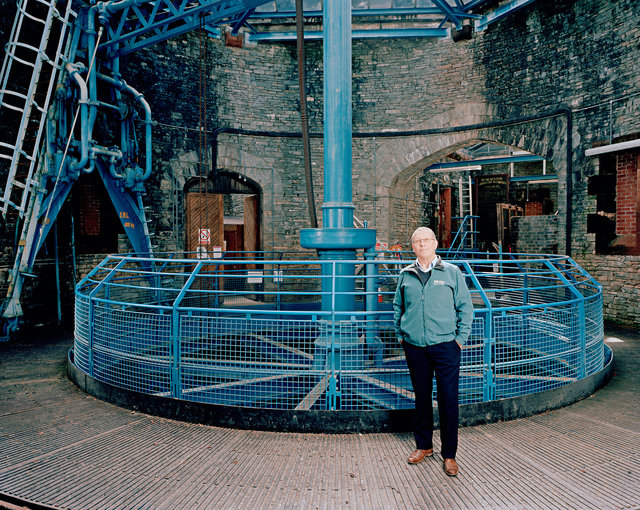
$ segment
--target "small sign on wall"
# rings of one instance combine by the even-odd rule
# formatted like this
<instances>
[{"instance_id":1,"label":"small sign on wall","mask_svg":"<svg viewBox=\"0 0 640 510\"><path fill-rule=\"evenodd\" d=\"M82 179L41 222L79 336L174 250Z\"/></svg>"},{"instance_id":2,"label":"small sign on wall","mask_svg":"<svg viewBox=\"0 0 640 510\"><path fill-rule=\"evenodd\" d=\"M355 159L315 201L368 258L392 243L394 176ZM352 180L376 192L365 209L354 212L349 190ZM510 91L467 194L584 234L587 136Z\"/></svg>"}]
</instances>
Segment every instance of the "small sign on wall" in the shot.
<instances>
[{"instance_id":1,"label":"small sign on wall","mask_svg":"<svg viewBox=\"0 0 640 510\"><path fill-rule=\"evenodd\" d=\"M197 258L200 259L208 259L209 255L206 248L203 246L198 246L196 250Z\"/></svg>"},{"instance_id":2,"label":"small sign on wall","mask_svg":"<svg viewBox=\"0 0 640 510\"><path fill-rule=\"evenodd\" d=\"M247 277L247 282L250 283L258 284L262 283L263 276L263 272L261 271L248 271L247 273L248 279Z\"/></svg>"},{"instance_id":3,"label":"small sign on wall","mask_svg":"<svg viewBox=\"0 0 640 510\"><path fill-rule=\"evenodd\" d=\"M211 241L211 236L210 229L199 229L199 244L202 245L209 245Z\"/></svg>"}]
</instances>

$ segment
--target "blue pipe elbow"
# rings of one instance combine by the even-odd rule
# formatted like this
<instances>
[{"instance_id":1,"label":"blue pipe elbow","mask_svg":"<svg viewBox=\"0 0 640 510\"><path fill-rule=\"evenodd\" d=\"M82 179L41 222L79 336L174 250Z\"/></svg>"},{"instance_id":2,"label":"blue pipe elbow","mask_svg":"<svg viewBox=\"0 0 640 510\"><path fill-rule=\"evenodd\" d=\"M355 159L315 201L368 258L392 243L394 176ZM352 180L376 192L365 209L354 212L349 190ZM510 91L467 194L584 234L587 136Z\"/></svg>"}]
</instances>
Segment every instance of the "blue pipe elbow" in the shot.
<instances>
[{"instance_id":1,"label":"blue pipe elbow","mask_svg":"<svg viewBox=\"0 0 640 510\"><path fill-rule=\"evenodd\" d=\"M79 87L80 91L80 98L79 102L80 106L81 136L80 145L81 143L81 152L80 159L72 163L69 168L73 172L77 172L86 166L89 158L88 108L88 90L86 84L80 75L79 69L75 66L71 64L67 64L66 68L72 78L75 80Z\"/></svg>"}]
</instances>

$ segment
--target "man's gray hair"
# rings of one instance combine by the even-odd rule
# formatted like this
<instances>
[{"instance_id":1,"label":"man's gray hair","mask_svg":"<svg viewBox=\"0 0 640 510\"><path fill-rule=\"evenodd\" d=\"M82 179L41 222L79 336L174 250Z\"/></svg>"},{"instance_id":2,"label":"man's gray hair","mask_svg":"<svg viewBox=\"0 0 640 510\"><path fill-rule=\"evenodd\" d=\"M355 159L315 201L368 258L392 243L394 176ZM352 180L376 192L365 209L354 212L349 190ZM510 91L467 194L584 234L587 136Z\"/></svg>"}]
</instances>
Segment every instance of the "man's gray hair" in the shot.
<instances>
[{"instance_id":1,"label":"man's gray hair","mask_svg":"<svg viewBox=\"0 0 640 510\"><path fill-rule=\"evenodd\" d=\"M417 234L423 232L431 236L435 239L437 239L437 238L433 230L427 227L418 227L413 233L411 237L412 244Z\"/></svg>"}]
</instances>

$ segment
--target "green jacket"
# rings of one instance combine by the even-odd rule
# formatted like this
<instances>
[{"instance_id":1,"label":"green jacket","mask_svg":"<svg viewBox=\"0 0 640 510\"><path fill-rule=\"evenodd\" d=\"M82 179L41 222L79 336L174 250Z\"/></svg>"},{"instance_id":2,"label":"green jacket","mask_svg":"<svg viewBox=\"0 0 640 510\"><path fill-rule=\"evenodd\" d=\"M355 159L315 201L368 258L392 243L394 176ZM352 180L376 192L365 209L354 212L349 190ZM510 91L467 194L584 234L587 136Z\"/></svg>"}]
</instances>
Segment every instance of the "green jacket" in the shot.
<instances>
[{"instance_id":1,"label":"green jacket","mask_svg":"<svg viewBox=\"0 0 640 510\"><path fill-rule=\"evenodd\" d=\"M399 275L393 303L394 313L394 324L397 338L418 346L425 346L455 340L463 345L469 336L473 319L473 307L470 294L461 271L457 266L443 261L438 257L427 284L423 286L419 276L416 262L404 268Z\"/></svg>"}]
</instances>

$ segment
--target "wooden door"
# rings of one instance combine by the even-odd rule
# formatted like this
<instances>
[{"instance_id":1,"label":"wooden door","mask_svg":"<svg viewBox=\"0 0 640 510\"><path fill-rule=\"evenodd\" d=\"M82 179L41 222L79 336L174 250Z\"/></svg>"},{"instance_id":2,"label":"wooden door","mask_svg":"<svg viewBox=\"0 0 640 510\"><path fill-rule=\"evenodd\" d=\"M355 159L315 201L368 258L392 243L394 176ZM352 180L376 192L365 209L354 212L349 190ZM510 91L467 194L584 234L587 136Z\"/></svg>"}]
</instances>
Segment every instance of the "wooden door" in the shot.
<instances>
[{"instance_id":1,"label":"wooden door","mask_svg":"<svg viewBox=\"0 0 640 510\"><path fill-rule=\"evenodd\" d=\"M502 203L498 203L496 206L496 210L497 222L496 226L498 234L498 243L502 252L512 252L511 228L512 218L515 216L523 216L523 209L514 205Z\"/></svg>"},{"instance_id":2,"label":"wooden door","mask_svg":"<svg viewBox=\"0 0 640 510\"><path fill-rule=\"evenodd\" d=\"M185 195L186 219L185 223L186 229L186 251L190 253L190 257L197 258L201 256L213 258L214 248L224 250L224 222L223 195L195 192L190 192Z\"/></svg>"},{"instance_id":3,"label":"wooden door","mask_svg":"<svg viewBox=\"0 0 640 510\"><path fill-rule=\"evenodd\" d=\"M244 250L251 253L247 253L247 257L254 258L259 254L255 253L259 250L259 205L257 195L249 195L244 200L244 217L243 221L244 225Z\"/></svg>"},{"instance_id":4,"label":"wooden door","mask_svg":"<svg viewBox=\"0 0 640 510\"><path fill-rule=\"evenodd\" d=\"M438 230L437 234L439 243L439 247L444 248L450 247L452 238L451 225L452 203L452 192L451 188L444 188L440 190L439 196L438 217Z\"/></svg>"}]
</instances>

